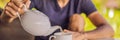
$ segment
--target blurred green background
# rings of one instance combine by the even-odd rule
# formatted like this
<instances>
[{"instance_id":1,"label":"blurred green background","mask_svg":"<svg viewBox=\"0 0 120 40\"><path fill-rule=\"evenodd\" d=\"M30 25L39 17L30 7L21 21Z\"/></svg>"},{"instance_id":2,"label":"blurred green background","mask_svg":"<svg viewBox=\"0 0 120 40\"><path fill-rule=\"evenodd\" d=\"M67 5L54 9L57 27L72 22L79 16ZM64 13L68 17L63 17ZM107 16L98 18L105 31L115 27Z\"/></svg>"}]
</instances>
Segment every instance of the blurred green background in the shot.
<instances>
[{"instance_id":1,"label":"blurred green background","mask_svg":"<svg viewBox=\"0 0 120 40\"><path fill-rule=\"evenodd\" d=\"M115 34L114 38L120 38L120 30L119 32L120 28L120 8L116 9L112 9L112 12L110 8L106 8L104 4L105 4L106 1L104 0L92 0L95 5L97 9L100 13L108 22L112 27L114 29L115 33ZM90 21L85 14L81 14L81 16L83 16L85 20L86 24L85 27L85 31L88 31L96 29L95 28L95 27ZM4 7L7 3L9 0L0 0L0 8L4 8ZM120 5L120 0L117 0L117 3ZM110 14L110 12L112 13L114 14ZM120 6L119 6L119 7L120 7Z\"/></svg>"}]
</instances>

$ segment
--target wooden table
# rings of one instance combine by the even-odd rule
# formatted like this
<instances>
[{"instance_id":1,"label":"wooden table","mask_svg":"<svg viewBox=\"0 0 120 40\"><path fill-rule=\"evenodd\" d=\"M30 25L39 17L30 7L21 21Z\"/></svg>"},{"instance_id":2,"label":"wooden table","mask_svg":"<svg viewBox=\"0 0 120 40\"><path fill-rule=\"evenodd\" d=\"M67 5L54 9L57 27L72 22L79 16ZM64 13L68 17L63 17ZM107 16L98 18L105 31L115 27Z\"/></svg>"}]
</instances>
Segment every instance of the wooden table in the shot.
<instances>
[{"instance_id":1,"label":"wooden table","mask_svg":"<svg viewBox=\"0 0 120 40\"><path fill-rule=\"evenodd\" d=\"M18 19L13 22L9 24L6 24L0 23L0 40L34 40L34 36L33 36L25 31L24 30L21 25Z\"/></svg>"},{"instance_id":2,"label":"wooden table","mask_svg":"<svg viewBox=\"0 0 120 40\"><path fill-rule=\"evenodd\" d=\"M116 38L103 38L99 39L92 39L95 40L120 40L120 39Z\"/></svg>"}]
</instances>

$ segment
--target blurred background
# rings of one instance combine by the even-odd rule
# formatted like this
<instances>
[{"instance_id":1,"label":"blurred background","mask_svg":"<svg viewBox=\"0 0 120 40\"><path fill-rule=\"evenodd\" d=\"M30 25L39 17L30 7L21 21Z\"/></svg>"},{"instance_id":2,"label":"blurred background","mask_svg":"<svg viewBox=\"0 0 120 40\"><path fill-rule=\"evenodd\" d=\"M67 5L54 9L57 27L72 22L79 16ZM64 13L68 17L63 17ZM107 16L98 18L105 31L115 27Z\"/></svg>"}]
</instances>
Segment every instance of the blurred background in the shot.
<instances>
[{"instance_id":1,"label":"blurred background","mask_svg":"<svg viewBox=\"0 0 120 40\"><path fill-rule=\"evenodd\" d=\"M112 27L114 29L115 33L114 38L120 38L120 30L119 32L120 28L120 0L112 0L114 1L106 0L92 0L97 9L100 13L108 22ZM83 16L86 22L85 28L85 32L86 31L94 30L95 28L95 27L90 21L85 14L81 14L81 16ZM0 0L0 8L4 8L4 7L9 0ZM108 29L108 31L109 31L109 30Z\"/></svg>"}]
</instances>

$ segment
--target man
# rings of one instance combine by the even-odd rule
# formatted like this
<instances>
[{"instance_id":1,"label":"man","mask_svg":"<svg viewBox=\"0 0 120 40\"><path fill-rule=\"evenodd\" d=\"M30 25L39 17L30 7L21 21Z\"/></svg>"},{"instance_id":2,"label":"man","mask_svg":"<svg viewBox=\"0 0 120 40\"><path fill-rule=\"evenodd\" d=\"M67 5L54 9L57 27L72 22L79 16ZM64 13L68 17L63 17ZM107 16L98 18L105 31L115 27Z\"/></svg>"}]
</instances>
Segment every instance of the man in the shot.
<instances>
[{"instance_id":1,"label":"man","mask_svg":"<svg viewBox=\"0 0 120 40\"><path fill-rule=\"evenodd\" d=\"M8 22L12 22L12 20L13 20L18 17L16 15L17 10L20 14L24 13L24 10L22 9L23 5L23 3L26 5L27 5L27 7L31 9L31 8L35 8L40 11L47 15L49 18L52 26L57 25L63 26L61 27L64 29L68 29L64 31L66 32L70 32L73 33L73 40L77 40L90 39L104 38L108 38L113 36L114 32L112 28L106 21L99 13L96 9L91 1L92 0L31 0L31 5L29 0L25 0L22 2L16 1L10 1L5 8L4 14L4 15L1 16L3 21L5 19L3 18L7 16L4 16L5 15L9 16L9 18L6 19L9 19L10 18L10 21ZM84 21L83 21L84 19L78 14L81 14L83 11L91 21L96 27L96 29L92 31L85 32L83 31L84 25ZM47 37L39 36L41 37L36 37L35 40L48 40L48 37ZM30 7L29 5L30 3Z\"/></svg>"}]
</instances>

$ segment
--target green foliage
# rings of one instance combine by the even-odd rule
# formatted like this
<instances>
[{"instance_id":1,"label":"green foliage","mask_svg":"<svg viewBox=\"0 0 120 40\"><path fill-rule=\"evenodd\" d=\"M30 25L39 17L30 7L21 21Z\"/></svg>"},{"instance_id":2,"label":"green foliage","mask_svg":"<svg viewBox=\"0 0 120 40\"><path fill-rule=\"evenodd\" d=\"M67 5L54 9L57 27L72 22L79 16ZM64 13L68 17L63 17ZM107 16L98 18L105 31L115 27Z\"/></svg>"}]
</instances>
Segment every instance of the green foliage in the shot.
<instances>
[{"instance_id":1,"label":"green foliage","mask_svg":"<svg viewBox=\"0 0 120 40\"><path fill-rule=\"evenodd\" d=\"M110 18L108 15L108 13L110 9L105 8L104 4L105 4L106 1L104 0L99 1L101 0L92 0L96 7L100 13L108 22L112 27L114 29L115 33L114 39L115 38L120 38L120 30L119 32L120 28L120 10L118 9L114 9L114 14L113 18ZM90 27L93 26L95 25L91 25ZM117 0L119 1L120 1L120 0ZM91 28L87 28L89 29ZM105 1L105 2L104 3L104 1ZM120 3L119 2L119 4L120 4ZM107 12L104 12L105 11ZM89 24L88 23L88 25L89 25Z\"/></svg>"}]
</instances>

